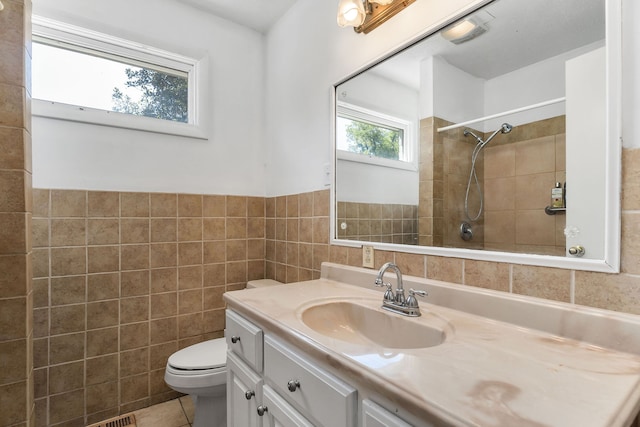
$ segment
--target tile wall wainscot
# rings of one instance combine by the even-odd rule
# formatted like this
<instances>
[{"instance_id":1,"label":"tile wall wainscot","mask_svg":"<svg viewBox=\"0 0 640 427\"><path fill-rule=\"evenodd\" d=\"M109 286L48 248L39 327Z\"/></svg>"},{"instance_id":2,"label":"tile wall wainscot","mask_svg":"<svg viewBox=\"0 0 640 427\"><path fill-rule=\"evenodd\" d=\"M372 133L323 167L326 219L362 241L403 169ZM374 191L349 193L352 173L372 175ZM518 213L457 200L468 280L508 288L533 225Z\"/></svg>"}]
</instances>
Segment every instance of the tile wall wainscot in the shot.
<instances>
[{"instance_id":1,"label":"tile wall wainscot","mask_svg":"<svg viewBox=\"0 0 640 427\"><path fill-rule=\"evenodd\" d=\"M9 0L3 2L4 8L0 15L0 118L0 323L0 426L22 425L29 426L34 421L32 343L33 335L32 310L33 298L31 274L31 239L30 232L32 205L31 130L29 65L31 61L31 0Z\"/></svg>"},{"instance_id":2,"label":"tile wall wainscot","mask_svg":"<svg viewBox=\"0 0 640 427\"><path fill-rule=\"evenodd\" d=\"M265 277L265 198L253 197L35 189L33 224L34 345L36 426L81 426L177 397L165 384L163 377L168 356L179 349L203 340L223 336L224 324L223 292L245 287L247 280Z\"/></svg>"},{"instance_id":3,"label":"tile wall wainscot","mask_svg":"<svg viewBox=\"0 0 640 427\"><path fill-rule=\"evenodd\" d=\"M164 385L163 374L167 356L181 347L206 339L221 336L224 328L222 293L226 290L243 288L248 280L266 277L288 283L318 278L323 260L360 267L362 260L361 249L329 245L329 190L266 198L172 194L126 193L35 189L33 195L34 346L36 425L83 425L166 400L176 395ZM634 237L640 234L640 150L623 150L622 272L616 275L382 251L375 251L376 269L389 260L396 262L406 274L625 312L640 315L640 242ZM30 364L28 357L6 357L11 363Z\"/></svg>"}]
</instances>

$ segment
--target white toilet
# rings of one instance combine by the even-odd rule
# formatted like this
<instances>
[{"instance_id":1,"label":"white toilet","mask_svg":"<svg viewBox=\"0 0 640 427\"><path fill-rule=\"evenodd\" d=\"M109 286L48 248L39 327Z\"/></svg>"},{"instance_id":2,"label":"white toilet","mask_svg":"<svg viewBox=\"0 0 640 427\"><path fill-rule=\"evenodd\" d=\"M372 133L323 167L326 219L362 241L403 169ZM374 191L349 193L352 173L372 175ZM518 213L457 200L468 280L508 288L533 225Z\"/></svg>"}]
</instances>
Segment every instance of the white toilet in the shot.
<instances>
[{"instance_id":1,"label":"white toilet","mask_svg":"<svg viewBox=\"0 0 640 427\"><path fill-rule=\"evenodd\" d=\"M179 392L191 395L194 399L195 411L193 427L226 427L226 358L227 346L225 338L219 338L192 345L176 352L169 357L165 372L165 382L173 389ZM247 282L247 288L252 288L276 285L282 283L269 279L263 279Z\"/></svg>"}]
</instances>

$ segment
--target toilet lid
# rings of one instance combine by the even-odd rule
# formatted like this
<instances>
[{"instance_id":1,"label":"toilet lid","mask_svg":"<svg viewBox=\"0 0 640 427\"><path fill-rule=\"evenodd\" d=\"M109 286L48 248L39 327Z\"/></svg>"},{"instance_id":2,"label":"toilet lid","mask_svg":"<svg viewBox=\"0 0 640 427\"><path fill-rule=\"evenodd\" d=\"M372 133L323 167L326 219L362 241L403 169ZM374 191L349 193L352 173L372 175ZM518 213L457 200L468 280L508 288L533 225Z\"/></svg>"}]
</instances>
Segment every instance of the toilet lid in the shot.
<instances>
[{"instance_id":1,"label":"toilet lid","mask_svg":"<svg viewBox=\"0 0 640 427\"><path fill-rule=\"evenodd\" d=\"M169 357L168 364L174 368L186 370L201 370L222 367L226 366L226 357L227 345L224 338L219 338L192 345L176 352Z\"/></svg>"}]
</instances>

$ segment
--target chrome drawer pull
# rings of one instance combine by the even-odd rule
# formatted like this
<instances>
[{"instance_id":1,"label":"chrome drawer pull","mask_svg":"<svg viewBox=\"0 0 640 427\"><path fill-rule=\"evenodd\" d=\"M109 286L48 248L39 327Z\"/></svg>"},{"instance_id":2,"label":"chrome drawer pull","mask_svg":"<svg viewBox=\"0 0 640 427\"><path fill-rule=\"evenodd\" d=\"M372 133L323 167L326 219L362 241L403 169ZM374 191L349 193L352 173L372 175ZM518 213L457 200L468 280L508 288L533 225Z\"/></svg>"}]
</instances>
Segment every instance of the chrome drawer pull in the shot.
<instances>
[{"instance_id":1,"label":"chrome drawer pull","mask_svg":"<svg viewBox=\"0 0 640 427\"><path fill-rule=\"evenodd\" d=\"M261 405L257 407L257 412L259 416L264 416L265 413L269 411L268 410L267 406Z\"/></svg>"},{"instance_id":2,"label":"chrome drawer pull","mask_svg":"<svg viewBox=\"0 0 640 427\"><path fill-rule=\"evenodd\" d=\"M251 390L249 390L245 392L245 397L248 401L249 400L254 396L255 396L255 392Z\"/></svg>"},{"instance_id":3,"label":"chrome drawer pull","mask_svg":"<svg viewBox=\"0 0 640 427\"><path fill-rule=\"evenodd\" d=\"M239 340L240 342L240 337L238 336L232 336L231 338L231 342L234 344L238 342Z\"/></svg>"},{"instance_id":4,"label":"chrome drawer pull","mask_svg":"<svg viewBox=\"0 0 640 427\"><path fill-rule=\"evenodd\" d=\"M296 390L296 389L300 388L300 382L297 380L291 380L287 382L287 387L290 392L295 392Z\"/></svg>"}]
</instances>

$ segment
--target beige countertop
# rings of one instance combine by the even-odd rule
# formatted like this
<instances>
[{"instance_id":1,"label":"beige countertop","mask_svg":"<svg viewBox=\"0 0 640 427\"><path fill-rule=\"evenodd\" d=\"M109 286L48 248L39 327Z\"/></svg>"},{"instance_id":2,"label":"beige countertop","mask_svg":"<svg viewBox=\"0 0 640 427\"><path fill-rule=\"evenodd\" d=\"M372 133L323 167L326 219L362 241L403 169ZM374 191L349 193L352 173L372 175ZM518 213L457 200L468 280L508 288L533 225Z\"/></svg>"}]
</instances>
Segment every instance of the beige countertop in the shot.
<instances>
[{"instance_id":1,"label":"beige countertop","mask_svg":"<svg viewBox=\"0 0 640 427\"><path fill-rule=\"evenodd\" d=\"M308 306L335 301L347 301L381 311L381 292L322 278L318 280L265 288L229 292L224 295L228 306L317 359L321 360L341 373L343 379L376 390L419 419L439 419L443 424L473 426L629 426L640 407L640 356L516 325L421 301L422 318L404 318L409 322L425 322L442 329L447 336L442 344L426 348L398 349L381 347L373 343L349 341L321 334L304 323L301 314Z\"/></svg>"}]
</instances>

